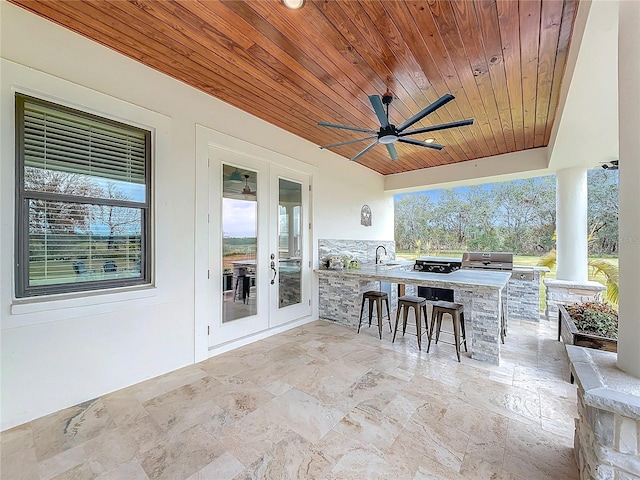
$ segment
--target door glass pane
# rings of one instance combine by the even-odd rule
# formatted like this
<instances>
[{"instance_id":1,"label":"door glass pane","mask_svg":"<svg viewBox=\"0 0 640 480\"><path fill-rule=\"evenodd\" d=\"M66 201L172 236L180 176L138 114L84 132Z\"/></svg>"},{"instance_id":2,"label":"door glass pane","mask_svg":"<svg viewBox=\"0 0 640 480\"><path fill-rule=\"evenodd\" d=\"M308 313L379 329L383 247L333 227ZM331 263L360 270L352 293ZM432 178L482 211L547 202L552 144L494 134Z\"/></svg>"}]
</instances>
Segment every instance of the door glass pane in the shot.
<instances>
[{"instance_id":1,"label":"door glass pane","mask_svg":"<svg viewBox=\"0 0 640 480\"><path fill-rule=\"evenodd\" d=\"M258 209L256 192L257 178L257 172L241 169L223 164L222 235L222 248L223 280L222 284L223 306L223 323L257 314L257 298L256 279L257 257L257 219Z\"/></svg>"},{"instance_id":2,"label":"door glass pane","mask_svg":"<svg viewBox=\"0 0 640 480\"><path fill-rule=\"evenodd\" d=\"M278 237L279 283L279 300L278 304L280 308L301 303L301 284L302 230L301 226L302 216L302 184L283 179L279 179Z\"/></svg>"}]
</instances>

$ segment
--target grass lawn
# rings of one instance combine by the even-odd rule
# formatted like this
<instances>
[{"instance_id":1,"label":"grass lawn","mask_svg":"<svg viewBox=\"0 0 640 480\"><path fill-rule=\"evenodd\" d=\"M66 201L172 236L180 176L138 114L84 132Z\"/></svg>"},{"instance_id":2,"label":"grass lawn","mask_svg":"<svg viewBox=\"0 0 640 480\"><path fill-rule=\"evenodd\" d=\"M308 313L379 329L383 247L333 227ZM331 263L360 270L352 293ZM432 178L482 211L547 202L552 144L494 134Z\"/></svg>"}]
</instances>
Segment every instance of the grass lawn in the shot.
<instances>
[{"instance_id":1,"label":"grass lawn","mask_svg":"<svg viewBox=\"0 0 640 480\"><path fill-rule=\"evenodd\" d=\"M422 252L418 255L413 251L396 251L396 258L400 259L413 261L418 256L422 257L426 256L439 257L446 257L461 258L464 252L459 251ZM536 266L541 257L537 256L526 256L514 255L514 266ZM606 282L605 276L601 275L594 276L591 268L589 271L589 280L600 282L604 285ZM540 308L542 312L546 306L545 295L545 286L541 280L541 289ZM591 259L604 260L618 267L618 258L614 257L588 257ZM555 278L556 274L556 266L542 278Z\"/></svg>"}]
</instances>

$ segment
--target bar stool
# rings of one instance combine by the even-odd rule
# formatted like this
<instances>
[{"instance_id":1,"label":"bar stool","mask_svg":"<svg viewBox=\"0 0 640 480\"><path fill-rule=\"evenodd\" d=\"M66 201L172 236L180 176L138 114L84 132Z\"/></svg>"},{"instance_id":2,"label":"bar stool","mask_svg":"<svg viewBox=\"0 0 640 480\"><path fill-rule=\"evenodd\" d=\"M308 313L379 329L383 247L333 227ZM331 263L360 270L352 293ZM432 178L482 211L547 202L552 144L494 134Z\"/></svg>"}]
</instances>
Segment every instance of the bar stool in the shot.
<instances>
[{"instance_id":1,"label":"bar stool","mask_svg":"<svg viewBox=\"0 0 640 480\"><path fill-rule=\"evenodd\" d=\"M424 318L425 328L428 334L428 319L426 305L426 298L409 295L405 295L398 298L398 306L397 310L396 321L392 343L394 342L397 333L400 316L403 309L403 336L405 334L409 309L413 307L415 316L417 332L417 337L419 350L421 350L421 343L422 333L421 318L424 313Z\"/></svg>"},{"instance_id":2,"label":"bar stool","mask_svg":"<svg viewBox=\"0 0 640 480\"><path fill-rule=\"evenodd\" d=\"M239 267L234 292L234 301L242 299L243 303L247 303L249 295L251 283L251 278L252 276L249 271L246 267Z\"/></svg>"},{"instance_id":3,"label":"bar stool","mask_svg":"<svg viewBox=\"0 0 640 480\"><path fill-rule=\"evenodd\" d=\"M444 314L448 314L452 317L453 327L453 332L442 332L454 335L456 351L458 362L460 362L460 345L464 343L465 352L467 352L466 334L465 330L464 315L464 308L462 304L444 301L433 302L431 326L429 336L427 352L429 352L432 336L435 328L436 333L435 342L437 344L440 336L442 319ZM446 344L451 342L442 342Z\"/></svg>"},{"instance_id":4,"label":"bar stool","mask_svg":"<svg viewBox=\"0 0 640 480\"><path fill-rule=\"evenodd\" d=\"M505 342L505 338L507 334L507 308L506 301L503 297L501 300L501 326L500 330L501 342L503 345Z\"/></svg>"},{"instance_id":5,"label":"bar stool","mask_svg":"<svg viewBox=\"0 0 640 480\"><path fill-rule=\"evenodd\" d=\"M389 322L389 327L391 332L391 325L389 304L388 295L386 292L376 291L368 291L363 293L359 323L357 333L359 333L362 322L362 317L364 310L365 302L369 300L369 311L368 315L369 325L370 327L372 322L373 304L375 301L378 321L379 336L382 340L382 305L383 299L386 304L387 311L387 315Z\"/></svg>"}]
</instances>

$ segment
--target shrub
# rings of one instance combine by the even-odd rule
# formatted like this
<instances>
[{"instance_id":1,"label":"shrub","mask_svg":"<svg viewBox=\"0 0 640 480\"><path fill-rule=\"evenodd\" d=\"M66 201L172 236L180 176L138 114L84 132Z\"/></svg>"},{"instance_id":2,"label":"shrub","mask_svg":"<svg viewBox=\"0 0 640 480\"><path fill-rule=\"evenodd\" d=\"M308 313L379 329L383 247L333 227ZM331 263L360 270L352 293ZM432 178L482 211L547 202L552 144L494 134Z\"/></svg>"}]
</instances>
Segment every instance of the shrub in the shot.
<instances>
[{"instance_id":1,"label":"shrub","mask_svg":"<svg viewBox=\"0 0 640 480\"><path fill-rule=\"evenodd\" d=\"M582 332L608 338L617 339L618 335L618 313L609 305L605 303L595 302L585 302L580 304L567 305L566 309L573 319L577 329Z\"/></svg>"}]
</instances>

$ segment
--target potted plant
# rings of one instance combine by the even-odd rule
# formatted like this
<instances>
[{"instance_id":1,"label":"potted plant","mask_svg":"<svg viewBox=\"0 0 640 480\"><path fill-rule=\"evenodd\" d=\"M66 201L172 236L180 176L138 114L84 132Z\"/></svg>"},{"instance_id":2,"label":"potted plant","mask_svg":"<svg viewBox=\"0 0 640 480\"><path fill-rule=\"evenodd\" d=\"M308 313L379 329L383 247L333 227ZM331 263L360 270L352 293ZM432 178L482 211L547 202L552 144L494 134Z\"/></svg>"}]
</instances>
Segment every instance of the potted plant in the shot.
<instances>
[{"instance_id":1,"label":"potted plant","mask_svg":"<svg viewBox=\"0 0 640 480\"><path fill-rule=\"evenodd\" d=\"M594 301L575 304L559 305L558 340L562 339L565 343L613 352L617 352L618 320L618 313L610 304Z\"/></svg>"}]
</instances>

